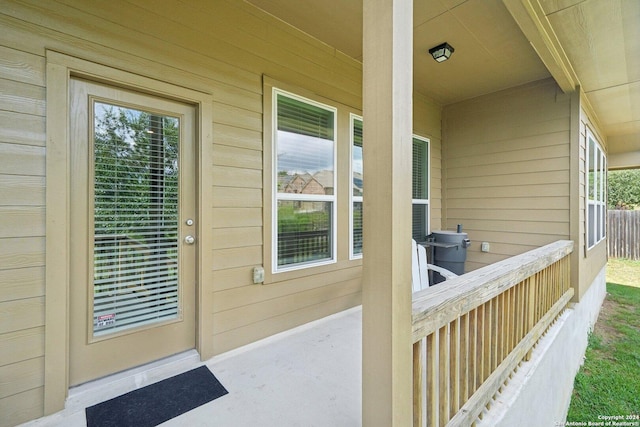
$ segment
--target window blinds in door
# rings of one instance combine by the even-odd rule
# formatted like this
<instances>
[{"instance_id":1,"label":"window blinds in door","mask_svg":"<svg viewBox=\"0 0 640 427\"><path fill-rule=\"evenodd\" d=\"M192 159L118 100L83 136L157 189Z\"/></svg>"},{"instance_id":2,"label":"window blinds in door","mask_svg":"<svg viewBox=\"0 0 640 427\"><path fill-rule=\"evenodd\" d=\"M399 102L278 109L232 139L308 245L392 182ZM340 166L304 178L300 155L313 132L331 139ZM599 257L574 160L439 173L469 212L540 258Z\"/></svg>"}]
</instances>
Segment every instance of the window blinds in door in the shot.
<instances>
[{"instance_id":1,"label":"window blinds in door","mask_svg":"<svg viewBox=\"0 0 640 427\"><path fill-rule=\"evenodd\" d=\"M179 314L178 261L178 161L179 119L171 117L163 117L139 110L98 102L94 102L94 192L93 299L93 336L99 336L176 318Z\"/></svg>"}]
</instances>

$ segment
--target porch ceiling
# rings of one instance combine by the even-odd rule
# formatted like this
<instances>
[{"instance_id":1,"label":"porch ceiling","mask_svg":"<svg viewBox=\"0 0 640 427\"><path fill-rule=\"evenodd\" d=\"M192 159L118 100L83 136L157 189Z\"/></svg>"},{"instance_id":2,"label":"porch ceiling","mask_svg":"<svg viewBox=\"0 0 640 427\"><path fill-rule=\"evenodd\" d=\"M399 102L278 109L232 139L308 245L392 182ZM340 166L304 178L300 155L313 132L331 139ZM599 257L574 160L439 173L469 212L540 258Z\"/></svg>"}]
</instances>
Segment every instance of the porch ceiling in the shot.
<instances>
[{"instance_id":1,"label":"porch ceiling","mask_svg":"<svg viewBox=\"0 0 640 427\"><path fill-rule=\"evenodd\" d=\"M611 153L622 153L640 150L640 2L633 0L525 0L518 2L510 0L414 0L414 86L416 90L445 105L552 76L558 79L557 71L542 59L539 28L528 29L515 20L505 4L530 10L548 31L542 36L555 41L570 63L569 74L575 73L575 83L582 86L602 125ZM362 0L246 0L254 5L358 60L362 60ZM429 55L427 50L445 40L456 49L450 60L438 64Z\"/></svg>"}]
</instances>

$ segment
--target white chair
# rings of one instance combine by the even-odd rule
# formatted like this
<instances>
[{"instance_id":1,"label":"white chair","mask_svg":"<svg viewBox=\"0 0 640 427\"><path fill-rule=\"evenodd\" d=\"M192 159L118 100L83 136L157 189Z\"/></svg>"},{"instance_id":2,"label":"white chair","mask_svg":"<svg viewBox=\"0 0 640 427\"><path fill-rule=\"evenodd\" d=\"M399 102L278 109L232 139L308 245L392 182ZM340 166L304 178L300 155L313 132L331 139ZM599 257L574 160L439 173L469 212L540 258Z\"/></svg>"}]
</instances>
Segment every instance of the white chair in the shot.
<instances>
[{"instance_id":1,"label":"white chair","mask_svg":"<svg viewBox=\"0 0 640 427\"><path fill-rule=\"evenodd\" d=\"M427 257L426 250L422 245L418 245L416 241L412 238L412 290L415 292L428 288L430 285L430 270L437 272L446 280L458 277L458 275L444 268L431 264L427 263Z\"/></svg>"}]
</instances>

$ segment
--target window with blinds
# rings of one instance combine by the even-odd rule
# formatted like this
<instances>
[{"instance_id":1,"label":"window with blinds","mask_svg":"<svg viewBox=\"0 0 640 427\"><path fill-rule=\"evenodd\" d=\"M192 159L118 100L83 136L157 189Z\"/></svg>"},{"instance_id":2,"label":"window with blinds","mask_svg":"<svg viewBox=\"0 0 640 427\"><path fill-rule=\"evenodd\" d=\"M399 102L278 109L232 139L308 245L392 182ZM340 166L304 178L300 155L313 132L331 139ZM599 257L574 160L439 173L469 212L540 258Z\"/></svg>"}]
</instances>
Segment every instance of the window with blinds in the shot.
<instances>
[{"instance_id":1,"label":"window with blinds","mask_svg":"<svg viewBox=\"0 0 640 427\"><path fill-rule=\"evenodd\" d=\"M358 257L362 255L362 250L363 224L362 220L363 206L363 125L362 118L352 115L351 116L352 142L351 160L352 180L352 189L351 196L352 200L351 213L351 257Z\"/></svg>"},{"instance_id":2,"label":"window with blinds","mask_svg":"<svg viewBox=\"0 0 640 427\"><path fill-rule=\"evenodd\" d=\"M179 118L156 115L148 112L101 102L94 102L94 116L93 139L94 146L93 189L94 208L93 283L93 336L98 337L129 329L177 318L179 314L178 257L178 224L179 178L178 172Z\"/></svg>"},{"instance_id":3,"label":"window with blinds","mask_svg":"<svg viewBox=\"0 0 640 427\"><path fill-rule=\"evenodd\" d=\"M587 188L587 206L588 206L586 218L587 226L587 247L590 248L594 246L606 237L606 160L605 155L599 144L592 133L588 129L587 134L587 168L588 174L586 182Z\"/></svg>"},{"instance_id":4,"label":"window with blinds","mask_svg":"<svg viewBox=\"0 0 640 427\"><path fill-rule=\"evenodd\" d=\"M419 242L425 241L429 230L429 139L413 136L412 175L412 204L412 235L415 240Z\"/></svg>"},{"instance_id":5,"label":"window with blinds","mask_svg":"<svg viewBox=\"0 0 640 427\"><path fill-rule=\"evenodd\" d=\"M328 106L291 94L274 89L274 103L275 133L274 137L275 169L275 199L276 213L274 223L275 238L274 247L274 271L281 271L290 268L298 268L323 262L329 262L335 259L335 162L335 132L336 110Z\"/></svg>"}]
</instances>

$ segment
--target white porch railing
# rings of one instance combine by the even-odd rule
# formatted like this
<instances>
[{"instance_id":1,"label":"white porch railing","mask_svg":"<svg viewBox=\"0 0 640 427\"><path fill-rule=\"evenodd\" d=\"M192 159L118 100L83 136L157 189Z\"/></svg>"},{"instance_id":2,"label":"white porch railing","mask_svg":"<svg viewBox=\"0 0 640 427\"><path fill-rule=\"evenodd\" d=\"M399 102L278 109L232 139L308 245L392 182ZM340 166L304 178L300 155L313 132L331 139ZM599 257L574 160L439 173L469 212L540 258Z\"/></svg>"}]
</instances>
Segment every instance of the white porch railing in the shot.
<instances>
[{"instance_id":1,"label":"white porch railing","mask_svg":"<svg viewBox=\"0 0 640 427\"><path fill-rule=\"evenodd\" d=\"M426 426L468 426L474 423L520 362L530 357L533 346L568 304L574 294L570 284L569 254L573 251L573 241L558 241L548 245L471 272L413 295L413 329L414 427L423 427L426 412ZM423 366L426 366L426 384L423 384Z\"/></svg>"}]
</instances>

